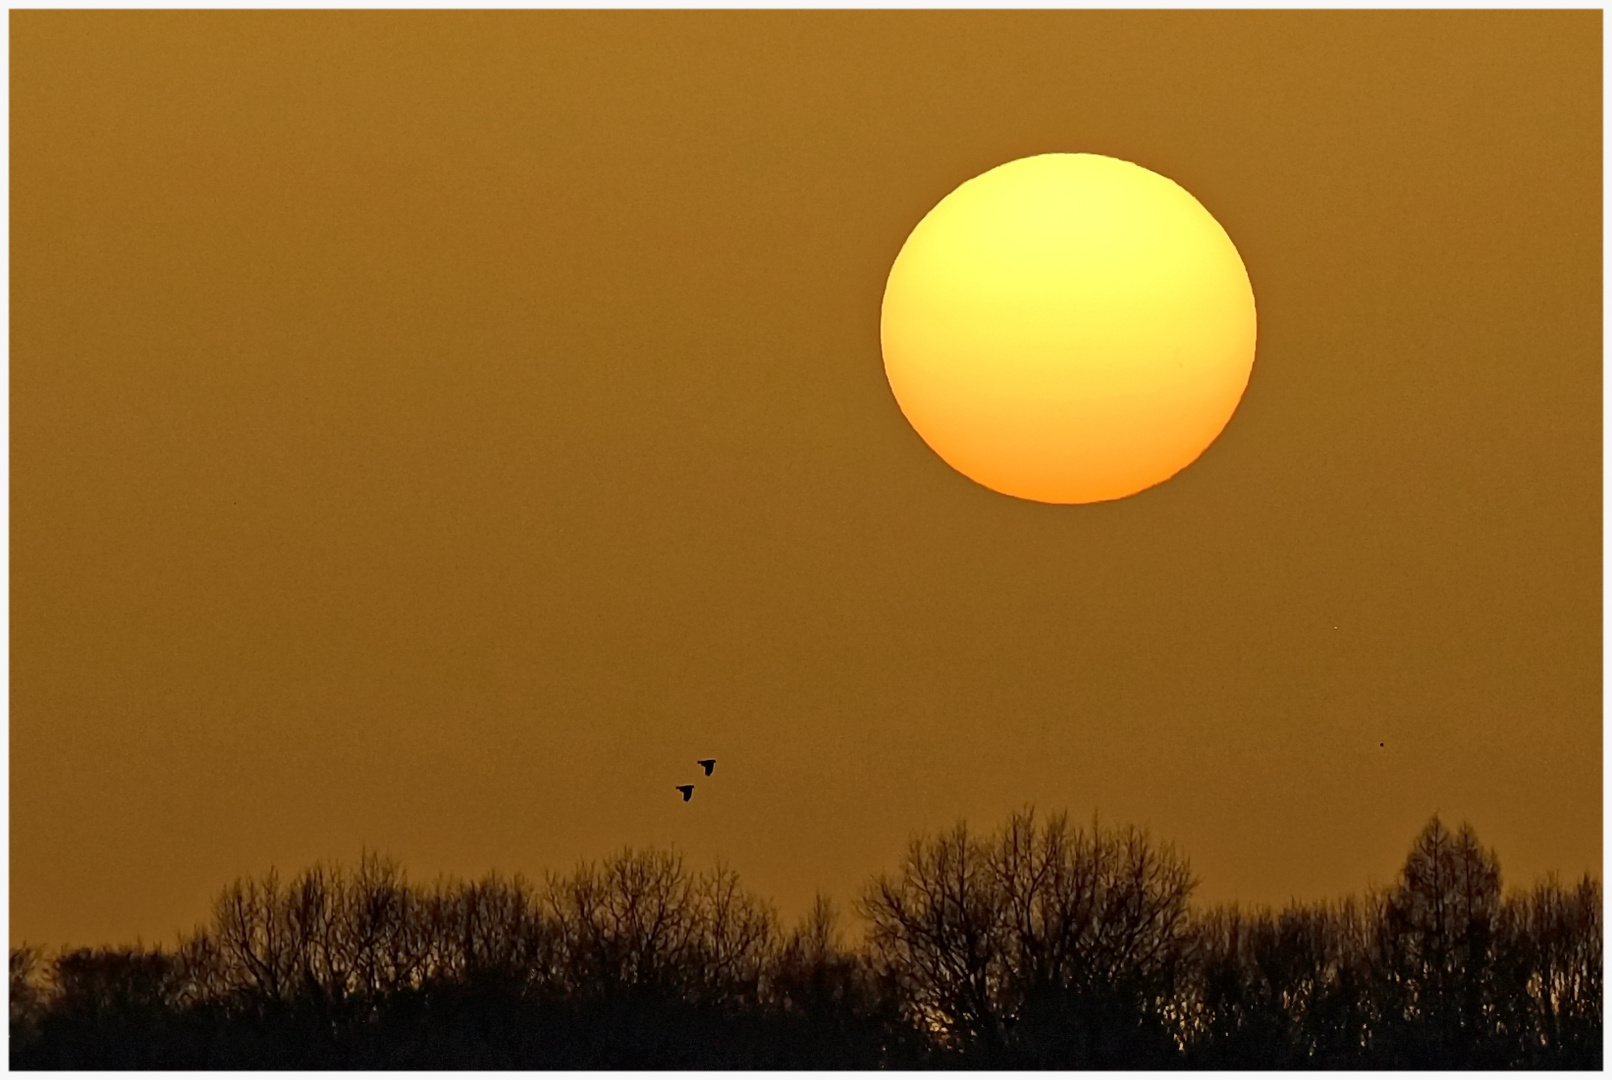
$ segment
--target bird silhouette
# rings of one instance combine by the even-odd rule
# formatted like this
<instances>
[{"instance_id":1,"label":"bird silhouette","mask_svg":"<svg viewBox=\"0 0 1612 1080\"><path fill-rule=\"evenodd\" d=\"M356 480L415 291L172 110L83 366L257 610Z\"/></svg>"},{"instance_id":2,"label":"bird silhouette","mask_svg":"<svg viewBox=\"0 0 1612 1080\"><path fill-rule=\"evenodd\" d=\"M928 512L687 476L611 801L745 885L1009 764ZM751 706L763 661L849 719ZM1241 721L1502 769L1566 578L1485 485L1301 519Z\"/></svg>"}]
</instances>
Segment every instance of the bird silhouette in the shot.
<instances>
[{"instance_id":1,"label":"bird silhouette","mask_svg":"<svg viewBox=\"0 0 1612 1080\"><path fill-rule=\"evenodd\" d=\"M695 763L704 767L705 775L710 776L712 773L716 762L715 759L702 759Z\"/></svg>"},{"instance_id":2,"label":"bird silhouette","mask_svg":"<svg viewBox=\"0 0 1612 1080\"><path fill-rule=\"evenodd\" d=\"M683 801L687 802L691 799L694 786L693 784L676 786L676 789L682 793Z\"/></svg>"}]
</instances>

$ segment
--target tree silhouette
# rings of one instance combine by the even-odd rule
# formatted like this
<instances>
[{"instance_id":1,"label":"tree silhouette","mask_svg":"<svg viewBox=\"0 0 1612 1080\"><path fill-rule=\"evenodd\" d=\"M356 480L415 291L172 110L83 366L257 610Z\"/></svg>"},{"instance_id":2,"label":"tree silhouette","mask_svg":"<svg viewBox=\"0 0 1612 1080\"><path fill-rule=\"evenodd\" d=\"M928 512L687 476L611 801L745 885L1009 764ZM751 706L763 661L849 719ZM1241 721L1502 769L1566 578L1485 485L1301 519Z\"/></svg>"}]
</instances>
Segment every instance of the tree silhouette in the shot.
<instances>
[{"instance_id":1,"label":"tree silhouette","mask_svg":"<svg viewBox=\"0 0 1612 1080\"><path fill-rule=\"evenodd\" d=\"M1482 847L1468 824L1453 835L1435 815L1416 838L1396 886L1387 894L1382 928L1385 969L1383 1038L1393 1044L1385 1048L1402 1067L1486 1065L1496 1049L1494 947L1495 922L1500 908L1500 868L1495 853Z\"/></svg>"},{"instance_id":2,"label":"tree silhouette","mask_svg":"<svg viewBox=\"0 0 1612 1080\"><path fill-rule=\"evenodd\" d=\"M36 1032L46 998L39 985L42 958L38 949L22 944L10 951L9 1012L13 1040L20 1038L25 1041L33 1037Z\"/></svg>"},{"instance_id":3,"label":"tree silhouette","mask_svg":"<svg viewBox=\"0 0 1612 1080\"><path fill-rule=\"evenodd\" d=\"M988 835L965 827L913 839L896 871L874 877L857 903L864 935L846 935L827 896L786 933L773 910L723 864L695 874L676 851L627 849L533 884L496 875L413 885L395 862L366 851L354 868L312 866L284 883L276 872L231 883L216 897L210 919L172 948L68 949L48 958L24 944L11 951L11 1064L16 1068L434 1068L438 1069L1076 1067L1348 1068L1601 1067L1601 886L1589 876L1567 888L1554 877L1504 895L1498 860L1466 824L1452 832L1435 816L1419 834L1391 886L1332 902L1253 910L1188 907L1194 883L1187 860L1135 828L1072 828L1066 816L1022 810Z\"/></svg>"},{"instance_id":4,"label":"tree silhouette","mask_svg":"<svg viewBox=\"0 0 1612 1080\"><path fill-rule=\"evenodd\" d=\"M1552 874L1527 891L1509 898L1500 915L1501 967L1508 992L1504 1016L1512 1036L1512 1059L1529 1064L1554 1068L1602 1068L1602 892L1600 882L1586 876L1568 890Z\"/></svg>"},{"instance_id":5,"label":"tree silhouette","mask_svg":"<svg viewBox=\"0 0 1612 1080\"><path fill-rule=\"evenodd\" d=\"M1202 1066L1232 1068L1366 1067L1364 1050L1374 1026L1370 942L1375 932L1374 907L1349 898L1341 902L1292 906L1280 912L1261 909L1245 913L1231 906L1213 909L1195 920L1186 1017L1191 1062Z\"/></svg>"},{"instance_id":6,"label":"tree silhouette","mask_svg":"<svg viewBox=\"0 0 1612 1080\"><path fill-rule=\"evenodd\" d=\"M975 839L962 824L943 836L912 840L898 877L882 875L871 884L860 908L872 926L869 939L875 962L893 978L913 1022L954 1053L982 1052L1001 1061L1077 1067L1168 1058L1174 1049L1167 1021L1186 940L1187 902L1194 884L1187 862L1135 829L1071 830L1064 815L1037 824L1033 810L1014 814L997 834Z\"/></svg>"}]
</instances>

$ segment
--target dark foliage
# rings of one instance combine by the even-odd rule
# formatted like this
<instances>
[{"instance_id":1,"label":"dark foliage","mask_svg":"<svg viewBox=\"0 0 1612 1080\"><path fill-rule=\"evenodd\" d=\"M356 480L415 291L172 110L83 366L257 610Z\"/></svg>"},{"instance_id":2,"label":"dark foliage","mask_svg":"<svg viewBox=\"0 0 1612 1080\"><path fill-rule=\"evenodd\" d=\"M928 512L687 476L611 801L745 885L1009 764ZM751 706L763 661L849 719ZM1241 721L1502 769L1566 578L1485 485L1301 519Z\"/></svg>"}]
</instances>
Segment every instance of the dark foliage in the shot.
<instances>
[{"instance_id":1,"label":"dark foliage","mask_svg":"<svg viewBox=\"0 0 1612 1080\"><path fill-rule=\"evenodd\" d=\"M913 841L898 871L874 878L857 905L868 932L848 945L826 897L791 931L725 867L691 874L675 852L629 850L535 886L515 877L414 886L391 861L366 855L354 871L313 867L285 884L274 874L234 883L217 897L211 919L172 949L73 949L48 958L26 946L11 950L11 1064L13 1068L855 1069L941 1067L1030 1068L1601 1068L1601 890L1591 877L1568 888L1553 878L1503 896L1498 861L1467 826L1451 833L1436 817L1421 831L1394 886L1335 903L1251 911L1189 908L1194 882L1186 859L1135 829L1079 828L1025 811L988 836L957 830Z\"/></svg>"}]
</instances>

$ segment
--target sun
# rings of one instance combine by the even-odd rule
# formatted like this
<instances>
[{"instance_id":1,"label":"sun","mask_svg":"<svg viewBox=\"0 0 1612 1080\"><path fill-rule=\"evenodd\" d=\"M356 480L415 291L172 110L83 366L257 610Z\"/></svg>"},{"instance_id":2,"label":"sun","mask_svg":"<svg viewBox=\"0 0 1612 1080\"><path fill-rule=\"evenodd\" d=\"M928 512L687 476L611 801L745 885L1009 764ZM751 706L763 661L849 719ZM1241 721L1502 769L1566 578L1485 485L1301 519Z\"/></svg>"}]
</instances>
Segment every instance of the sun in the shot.
<instances>
[{"instance_id":1,"label":"sun","mask_svg":"<svg viewBox=\"0 0 1612 1080\"><path fill-rule=\"evenodd\" d=\"M999 493L1047 503L1087 503L1123 498L1166 480L1196 460L1227 425L1247 386L1255 356L1256 322L1253 292L1244 264L1225 230L1193 196L1171 180L1128 161L1092 154L1046 154L1008 162L962 184L938 203L915 227L892 265L882 303L881 338L887 378L904 416L935 453L962 474Z\"/></svg>"}]
</instances>

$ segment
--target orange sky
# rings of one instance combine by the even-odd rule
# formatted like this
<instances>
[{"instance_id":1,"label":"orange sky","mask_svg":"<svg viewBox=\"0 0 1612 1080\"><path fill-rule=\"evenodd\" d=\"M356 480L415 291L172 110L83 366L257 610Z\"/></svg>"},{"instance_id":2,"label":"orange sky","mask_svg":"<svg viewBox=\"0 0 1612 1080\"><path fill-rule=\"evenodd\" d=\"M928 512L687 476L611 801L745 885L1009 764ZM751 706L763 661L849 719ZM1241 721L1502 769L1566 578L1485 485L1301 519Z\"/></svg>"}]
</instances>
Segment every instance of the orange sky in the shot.
<instances>
[{"instance_id":1,"label":"orange sky","mask_svg":"<svg viewBox=\"0 0 1612 1080\"><path fill-rule=\"evenodd\" d=\"M822 886L847 906L868 874L894 865L909 833L967 819L990 826L1023 802L1146 825L1190 854L1206 900L1320 898L1390 878L1428 814L1472 821L1516 884L1548 869L1599 872L1601 844L1601 12L31 13L11 14L11 936L42 944L172 938L231 877L387 850L416 876L562 868L627 844L676 844L700 866L719 855L792 916ZM1058 507L994 495L946 467L905 423L884 379L877 322L885 274L913 224L956 184L1010 158L1086 151L1129 159L1180 182L1225 226L1246 263L1259 305L1259 354L1245 399L1220 440L1174 480L1118 502ZM685 806L674 791L707 755L721 763Z\"/></svg>"}]
</instances>

